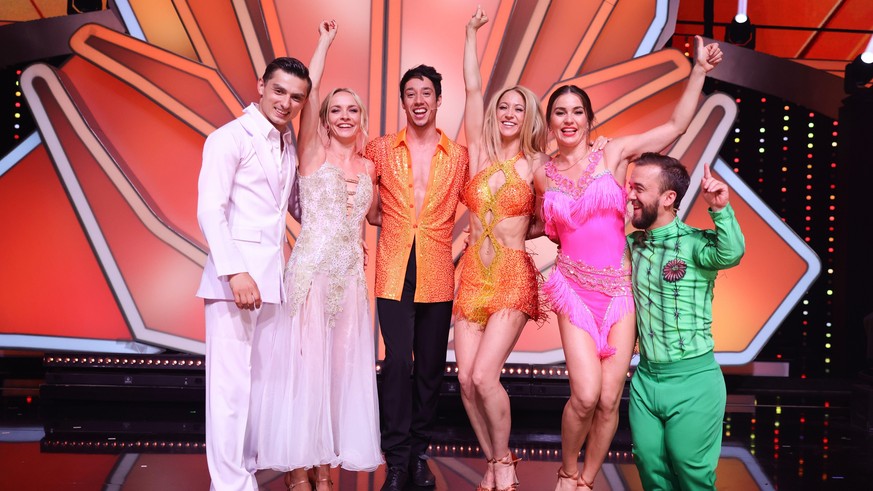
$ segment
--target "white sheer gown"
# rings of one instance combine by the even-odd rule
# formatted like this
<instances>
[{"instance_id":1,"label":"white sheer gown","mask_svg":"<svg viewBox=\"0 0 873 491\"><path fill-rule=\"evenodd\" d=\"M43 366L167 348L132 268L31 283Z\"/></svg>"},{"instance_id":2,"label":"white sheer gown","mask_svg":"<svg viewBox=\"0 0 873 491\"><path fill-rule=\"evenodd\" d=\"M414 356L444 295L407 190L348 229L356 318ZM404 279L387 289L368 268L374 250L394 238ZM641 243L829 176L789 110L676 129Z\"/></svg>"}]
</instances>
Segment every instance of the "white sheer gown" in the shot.
<instances>
[{"instance_id":1,"label":"white sheer gown","mask_svg":"<svg viewBox=\"0 0 873 491\"><path fill-rule=\"evenodd\" d=\"M379 420L375 370L374 338L363 266L362 233L363 221L372 200L372 185L369 176L363 173L357 176L357 184L345 180L342 169L326 162L312 175L299 177L302 227L285 270L286 302L282 308L286 321L278 323L276 329L256 334L255 345L262 355L263 364L255 373L250 442L255 448L255 468L284 471L326 464L354 471L372 471L383 462L380 446Z\"/></svg>"}]
</instances>

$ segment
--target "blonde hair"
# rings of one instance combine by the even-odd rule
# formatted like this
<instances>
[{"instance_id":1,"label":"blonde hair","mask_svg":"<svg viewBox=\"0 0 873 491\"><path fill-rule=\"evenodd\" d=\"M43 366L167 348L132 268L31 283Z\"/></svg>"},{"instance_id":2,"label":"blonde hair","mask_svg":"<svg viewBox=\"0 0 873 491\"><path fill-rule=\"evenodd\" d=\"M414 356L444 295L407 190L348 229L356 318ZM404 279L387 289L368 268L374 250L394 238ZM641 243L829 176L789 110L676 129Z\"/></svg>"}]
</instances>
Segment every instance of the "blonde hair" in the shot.
<instances>
[{"instance_id":1,"label":"blonde hair","mask_svg":"<svg viewBox=\"0 0 873 491\"><path fill-rule=\"evenodd\" d=\"M361 116L360 131L355 143L355 153L362 154L368 138L368 113L360 97L352 89L339 87L332 90L327 95L322 101L319 112L319 130L323 137L323 141L329 141L330 135L328 131L328 115L332 98L338 93L343 92L350 94L353 98L360 111Z\"/></svg>"},{"instance_id":2,"label":"blonde hair","mask_svg":"<svg viewBox=\"0 0 873 491\"><path fill-rule=\"evenodd\" d=\"M487 155L492 162L498 161L498 151L501 141L501 137L496 112L501 98L509 92L514 91L523 97L525 106L525 112L520 131L521 149L528 160L538 153L545 152L547 141L547 126L545 118L542 114L538 98L531 90L520 85L516 85L502 90L492 98L486 109L482 135Z\"/></svg>"}]
</instances>

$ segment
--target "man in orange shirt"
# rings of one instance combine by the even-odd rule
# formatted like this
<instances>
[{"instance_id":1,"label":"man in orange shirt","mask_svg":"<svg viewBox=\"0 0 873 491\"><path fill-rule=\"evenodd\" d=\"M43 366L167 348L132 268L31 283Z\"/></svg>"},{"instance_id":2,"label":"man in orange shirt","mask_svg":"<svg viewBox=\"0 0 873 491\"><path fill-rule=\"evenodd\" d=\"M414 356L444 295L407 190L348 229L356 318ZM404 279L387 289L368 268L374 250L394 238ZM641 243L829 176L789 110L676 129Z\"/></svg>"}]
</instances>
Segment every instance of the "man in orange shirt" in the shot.
<instances>
[{"instance_id":1,"label":"man in orange shirt","mask_svg":"<svg viewBox=\"0 0 873 491\"><path fill-rule=\"evenodd\" d=\"M444 371L454 292L454 267L451 246L457 204L468 175L468 156L465 148L452 141L436 127L435 118L441 102L441 76L432 66L420 65L407 71L400 81L401 104L406 113L407 125L402 131L372 140L366 147L365 156L374 162L377 170L381 205L381 232L377 248L375 292L380 326L386 349L381 375L380 403L382 446L389 469L381 491L401 491L410 475L417 486L427 487L435 485L434 477L428 467L425 453L430 442L431 430Z\"/></svg>"}]
</instances>

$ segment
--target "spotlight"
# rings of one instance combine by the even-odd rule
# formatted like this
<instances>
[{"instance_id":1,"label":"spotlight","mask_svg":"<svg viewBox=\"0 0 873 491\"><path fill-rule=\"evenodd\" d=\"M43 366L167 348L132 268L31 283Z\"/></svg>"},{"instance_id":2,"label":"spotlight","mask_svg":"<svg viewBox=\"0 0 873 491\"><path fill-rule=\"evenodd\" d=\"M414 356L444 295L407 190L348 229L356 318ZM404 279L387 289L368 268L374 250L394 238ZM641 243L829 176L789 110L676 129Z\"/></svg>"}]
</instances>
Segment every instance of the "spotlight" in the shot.
<instances>
[{"instance_id":1,"label":"spotlight","mask_svg":"<svg viewBox=\"0 0 873 491\"><path fill-rule=\"evenodd\" d=\"M737 13L730 23L726 28L725 37L726 42L750 49L755 49L755 28L751 23L747 14L747 0L738 0L737 9Z\"/></svg>"},{"instance_id":2,"label":"spotlight","mask_svg":"<svg viewBox=\"0 0 873 491\"><path fill-rule=\"evenodd\" d=\"M725 39L726 42L753 50L755 49L755 26L751 24L749 18L744 14L738 13L726 28Z\"/></svg>"},{"instance_id":3,"label":"spotlight","mask_svg":"<svg viewBox=\"0 0 873 491\"><path fill-rule=\"evenodd\" d=\"M872 35L865 50L861 55L861 60L865 63L869 64L873 63L873 37Z\"/></svg>"},{"instance_id":4,"label":"spotlight","mask_svg":"<svg viewBox=\"0 0 873 491\"><path fill-rule=\"evenodd\" d=\"M847 94L855 94L867 90L867 85L873 78L873 53L866 52L858 56L850 63L846 65L844 83L844 89ZM871 61L865 61L866 58Z\"/></svg>"}]
</instances>

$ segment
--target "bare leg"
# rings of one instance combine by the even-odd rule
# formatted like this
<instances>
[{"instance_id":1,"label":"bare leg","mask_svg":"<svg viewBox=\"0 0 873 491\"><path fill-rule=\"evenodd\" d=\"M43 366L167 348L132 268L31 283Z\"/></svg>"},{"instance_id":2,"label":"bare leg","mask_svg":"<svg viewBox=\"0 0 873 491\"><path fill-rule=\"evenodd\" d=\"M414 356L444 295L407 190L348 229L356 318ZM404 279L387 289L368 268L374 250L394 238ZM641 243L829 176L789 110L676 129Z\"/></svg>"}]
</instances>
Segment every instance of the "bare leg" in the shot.
<instances>
[{"instance_id":1,"label":"bare leg","mask_svg":"<svg viewBox=\"0 0 873 491\"><path fill-rule=\"evenodd\" d=\"M486 489L492 489L494 484L493 466L490 462L495 458L491 443L491 436L477 401L476 389L472 380L472 371L483 336L483 327L461 319L454 325L454 345L458 370L458 377L461 388L461 398L471 424L485 456L489 462L487 469L480 486Z\"/></svg>"},{"instance_id":2,"label":"bare leg","mask_svg":"<svg viewBox=\"0 0 873 491\"><path fill-rule=\"evenodd\" d=\"M511 428L511 413L509 397L500 381L501 372L507 358L514 347L528 319L526 314L513 310L502 310L492 315L489 319L479 347L473 367L472 376L473 384L476 389L477 401L484 416L491 440L490 444L494 457L499 460L510 457L509 440ZM495 484L498 489L506 489L516 482L515 465L495 465Z\"/></svg>"},{"instance_id":3,"label":"bare leg","mask_svg":"<svg viewBox=\"0 0 873 491\"><path fill-rule=\"evenodd\" d=\"M578 475L578 457L583 443L588 435L600 395L602 382L600 358L597 352L594 341L587 332L574 326L566 316L558 315L558 321L569 377L571 395L563 411L561 435L562 443L562 473L569 476ZM557 489L563 489L559 480Z\"/></svg>"},{"instance_id":4,"label":"bare leg","mask_svg":"<svg viewBox=\"0 0 873 491\"><path fill-rule=\"evenodd\" d=\"M616 354L601 361L602 383L601 392L587 442L581 478L584 483L593 484L607 454L618 425L620 400L625 383L635 340L635 322L634 314L628 314L612 326L608 338L608 343L616 348ZM586 485L580 489L591 489Z\"/></svg>"}]
</instances>

